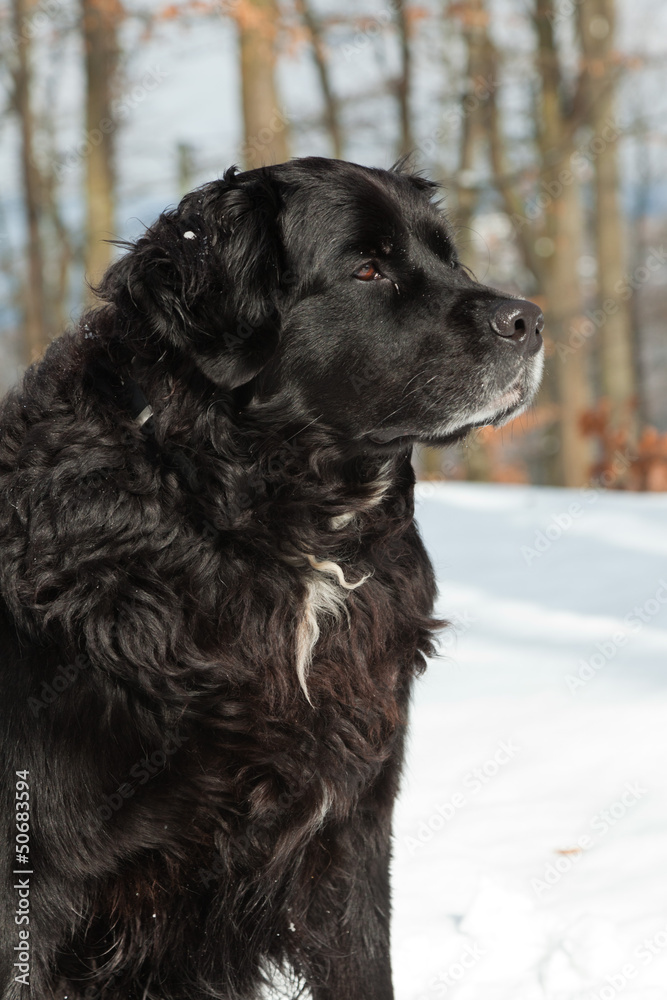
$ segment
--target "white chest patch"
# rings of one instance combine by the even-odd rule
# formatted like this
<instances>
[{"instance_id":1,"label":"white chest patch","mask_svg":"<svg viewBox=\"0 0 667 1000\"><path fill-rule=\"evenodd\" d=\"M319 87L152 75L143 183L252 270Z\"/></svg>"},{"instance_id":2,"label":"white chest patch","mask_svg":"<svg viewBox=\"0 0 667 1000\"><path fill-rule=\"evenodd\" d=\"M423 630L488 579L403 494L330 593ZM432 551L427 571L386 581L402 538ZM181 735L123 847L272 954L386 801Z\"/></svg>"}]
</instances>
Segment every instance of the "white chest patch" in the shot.
<instances>
[{"instance_id":1,"label":"white chest patch","mask_svg":"<svg viewBox=\"0 0 667 1000\"><path fill-rule=\"evenodd\" d=\"M313 554L303 554L313 571L304 575L305 598L296 633L296 670L300 685L310 704L307 686L307 676L312 663L314 650L320 635L320 622L324 616L337 619L344 613L347 617L346 592L360 587L369 577L363 577L355 583L348 582L341 566L333 560L318 560ZM366 498L356 498L355 505L357 513L369 511L381 504L392 484L392 461L387 461L380 469L375 480L368 484ZM330 528L334 531L340 530L355 519L356 513L350 512L337 515L330 520Z\"/></svg>"},{"instance_id":2,"label":"white chest patch","mask_svg":"<svg viewBox=\"0 0 667 1000\"><path fill-rule=\"evenodd\" d=\"M319 562L312 556L308 555L308 561L316 573L308 576L305 580L305 596L302 613L296 632L296 670L300 685L308 701L310 702L307 686L307 676L312 663L313 653L320 634L320 620L325 616L337 619L343 614L347 615L345 604L346 592L362 585L368 579L367 575L354 584L346 581L342 569L337 563L327 560Z\"/></svg>"}]
</instances>

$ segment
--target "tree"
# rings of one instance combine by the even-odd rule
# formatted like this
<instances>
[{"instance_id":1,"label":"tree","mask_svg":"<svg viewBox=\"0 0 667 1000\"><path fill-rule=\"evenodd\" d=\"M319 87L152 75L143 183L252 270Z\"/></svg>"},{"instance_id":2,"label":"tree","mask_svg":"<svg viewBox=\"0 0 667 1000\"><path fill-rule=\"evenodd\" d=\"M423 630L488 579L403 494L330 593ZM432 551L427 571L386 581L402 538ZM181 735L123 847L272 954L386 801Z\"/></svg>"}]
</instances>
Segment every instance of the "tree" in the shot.
<instances>
[{"instance_id":1,"label":"tree","mask_svg":"<svg viewBox=\"0 0 667 1000\"><path fill-rule=\"evenodd\" d=\"M282 162L289 158L287 135L287 117L280 105L276 82L276 51L279 22L279 14L276 0L244 0L235 12L239 33L242 104L244 127L244 162L248 169L266 164Z\"/></svg>"},{"instance_id":2,"label":"tree","mask_svg":"<svg viewBox=\"0 0 667 1000\"><path fill-rule=\"evenodd\" d=\"M13 105L18 116L20 125L20 157L23 186L23 198L27 235L28 274L24 286L23 301L24 305L25 357L27 362L31 363L40 357L49 340L47 329L42 239L40 228L40 219L42 211L42 184L35 158L35 121L31 101L32 77L29 20L34 5L33 0L12 0L13 30L16 43L16 61L13 71Z\"/></svg>"},{"instance_id":3,"label":"tree","mask_svg":"<svg viewBox=\"0 0 667 1000\"><path fill-rule=\"evenodd\" d=\"M578 23L584 58L582 85L586 90L590 124L596 140L596 153L594 161L595 215L595 241L597 261L597 307L600 320L600 369L602 389L609 402L611 428L624 430L634 443L637 438L637 423L635 416L637 391L633 337L633 319L629 300L619 297L618 290L623 284L626 265L624 248L627 244L619 198L618 143L619 130L615 121L615 85L619 75L619 63L615 61L614 44L615 13L613 0L588 0L578 11Z\"/></svg>"},{"instance_id":4,"label":"tree","mask_svg":"<svg viewBox=\"0 0 667 1000\"><path fill-rule=\"evenodd\" d=\"M405 156L413 152L414 144L412 129L412 119L410 105L410 98L412 83L412 57L410 41L409 20L406 8L405 0L395 0L394 6L400 46L401 68L396 83L396 91L399 113L399 131L398 152L399 156Z\"/></svg>"},{"instance_id":5,"label":"tree","mask_svg":"<svg viewBox=\"0 0 667 1000\"><path fill-rule=\"evenodd\" d=\"M94 286L100 280L112 257L112 247L107 241L115 236L115 175L113 161L113 138L116 126L112 108L112 103L119 56L118 29L123 13L119 0L81 0L82 26L85 56L86 96L85 118L87 149L85 173L86 213L85 273L88 281Z\"/></svg>"},{"instance_id":6,"label":"tree","mask_svg":"<svg viewBox=\"0 0 667 1000\"><path fill-rule=\"evenodd\" d=\"M533 21L536 37L535 62L539 80L539 92L534 107L536 181L526 197L524 177L516 172L510 159L497 100L497 83L500 73L500 61L483 15L486 11L483 0L468 0L465 6L473 11L478 33L475 43L478 60L484 60L484 75L493 82L486 101L490 160L493 182L502 196L505 211L513 223L520 250L546 300L547 331L556 348L548 378L559 409L559 448L555 481L568 486L580 486L588 480L593 457L590 440L581 433L581 422L591 403L589 349L579 330L584 310L583 296L576 264L583 247L582 201L578 177L570 165L578 126L587 121L582 114L581 81L577 81L572 95L562 74L553 26L556 16L553 0L534 0Z\"/></svg>"},{"instance_id":7,"label":"tree","mask_svg":"<svg viewBox=\"0 0 667 1000\"><path fill-rule=\"evenodd\" d=\"M328 60L320 23L311 6L309 0L296 0L296 8L303 22L310 37L311 46L324 101L324 122L331 139L333 157L339 159L343 157L343 133L340 118L339 103L334 93L331 81Z\"/></svg>"},{"instance_id":8,"label":"tree","mask_svg":"<svg viewBox=\"0 0 667 1000\"><path fill-rule=\"evenodd\" d=\"M456 216L457 230L463 234L460 244L461 263L474 271L477 262L473 241L468 237L479 198L479 188L474 182L481 159L486 151L488 136L488 102L477 98L476 90L479 80L484 77L489 59L489 14L482 0L469 0L454 11L460 22L466 55L466 65L461 103L462 110L458 170L456 178L457 206ZM481 442L478 431L474 431L469 435L462 453L467 480L485 481L490 478L491 471L489 457Z\"/></svg>"},{"instance_id":9,"label":"tree","mask_svg":"<svg viewBox=\"0 0 667 1000\"><path fill-rule=\"evenodd\" d=\"M468 0L468 3L458 9L457 13L460 20L467 61L462 98L462 111L457 182L457 224L463 231L469 228L478 203L479 189L469 181L475 174L479 159L484 154L488 133L488 107L485 101L476 99L475 89L477 81L484 76L489 59L488 12L484 6L484 0ZM466 265L473 268L475 260L470 241L464 240L461 245L461 260Z\"/></svg>"},{"instance_id":10,"label":"tree","mask_svg":"<svg viewBox=\"0 0 667 1000\"><path fill-rule=\"evenodd\" d=\"M571 166L577 128L585 122L581 97L581 79L577 82L574 94L569 94L561 69L554 29L556 12L553 0L536 0L534 21L538 42L537 62L541 83L540 117L541 127L538 131L538 145L540 160L540 193L544 203L543 228L533 245L533 263L545 293L548 306L547 315L550 335L555 344L554 371L560 415L560 480L564 486L581 486L589 480L593 456L590 441L582 433L581 421L591 404L589 351L587 341L574 335L582 318L584 304L577 263L583 252L583 227L580 183Z\"/></svg>"}]
</instances>

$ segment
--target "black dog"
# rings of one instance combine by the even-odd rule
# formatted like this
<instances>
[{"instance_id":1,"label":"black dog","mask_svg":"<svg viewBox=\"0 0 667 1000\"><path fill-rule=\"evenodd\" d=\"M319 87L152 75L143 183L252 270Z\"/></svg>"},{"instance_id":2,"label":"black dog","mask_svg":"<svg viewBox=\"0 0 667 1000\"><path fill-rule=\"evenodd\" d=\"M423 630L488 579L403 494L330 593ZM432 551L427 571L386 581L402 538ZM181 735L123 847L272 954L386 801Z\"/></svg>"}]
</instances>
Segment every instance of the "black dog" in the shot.
<instances>
[{"instance_id":1,"label":"black dog","mask_svg":"<svg viewBox=\"0 0 667 1000\"><path fill-rule=\"evenodd\" d=\"M0 633L2 664L3 823L0 990L3 999L250 1000L277 974L318 1000L390 1000L389 866L392 806L397 790L411 681L432 649L434 578L413 522L411 448L415 442L446 443L482 423L499 423L526 406L540 378L542 318L538 308L478 284L459 266L448 226L433 202L433 185L414 176L314 158L245 173L232 172L184 198L110 268L99 291L106 304L57 341L3 404L0 419Z\"/></svg>"}]
</instances>

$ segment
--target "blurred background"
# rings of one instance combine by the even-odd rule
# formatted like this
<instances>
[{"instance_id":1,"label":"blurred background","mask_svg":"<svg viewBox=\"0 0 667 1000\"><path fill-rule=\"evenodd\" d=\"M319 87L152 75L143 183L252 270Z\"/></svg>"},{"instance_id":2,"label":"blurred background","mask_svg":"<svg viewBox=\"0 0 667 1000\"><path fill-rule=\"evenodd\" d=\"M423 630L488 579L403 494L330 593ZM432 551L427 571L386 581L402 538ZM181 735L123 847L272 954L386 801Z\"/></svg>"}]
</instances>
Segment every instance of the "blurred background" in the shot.
<instances>
[{"instance_id":1,"label":"blurred background","mask_svg":"<svg viewBox=\"0 0 667 1000\"><path fill-rule=\"evenodd\" d=\"M410 152L415 166L442 183L444 204L458 234L462 257L480 280L538 301L547 315L547 373L534 410L500 430L484 428L462 445L444 452L422 451L417 460L422 477L643 490L667 490L667 168L667 6L644 0L187 0L2 0L0 45L0 389L74 319L90 295L85 280L97 280L116 251L105 239L132 238L185 191L217 176L233 162L248 168L305 154L328 155L384 167Z\"/></svg>"},{"instance_id":2,"label":"blurred background","mask_svg":"<svg viewBox=\"0 0 667 1000\"><path fill-rule=\"evenodd\" d=\"M232 163L248 167L314 153L385 167L411 152L415 167L437 179L465 261L480 280L538 301L546 313L547 375L534 409L501 430L483 428L457 448L418 453L417 518L439 580L439 610L452 624L416 693L404 788L397 807L394 852L394 960L397 995L402 1000L613 1000L664 1000L667 977L667 726L667 598L665 497L648 491L667 491L667 3L644 0L225 0L0 0L0 388L5 388L80 311L115 250L105 239L135 237L188 189L219 176Z\"/></svg>"}]
</instances>

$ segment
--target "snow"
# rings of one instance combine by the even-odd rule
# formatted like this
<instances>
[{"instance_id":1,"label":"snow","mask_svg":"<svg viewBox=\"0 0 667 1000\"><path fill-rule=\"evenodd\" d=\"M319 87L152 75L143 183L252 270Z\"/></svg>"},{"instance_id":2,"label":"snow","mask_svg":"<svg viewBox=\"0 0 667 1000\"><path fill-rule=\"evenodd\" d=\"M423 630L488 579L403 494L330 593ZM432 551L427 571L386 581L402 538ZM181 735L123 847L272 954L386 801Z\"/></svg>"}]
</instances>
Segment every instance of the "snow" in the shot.
<instances>
[{"instance_id":1,"label":"snow","mask_svg":"<svg viewBox=\"0 0 667 1000\"><path fill-rule=\"evenodd\" d=\"M414 696L408 759L395 821L393 953L397 1000L615 1000L664 1000L667 995L667 600L667 499L660 496L486 485L422 483L418 486L417 517L440 584L439 612L455 623Z\"/></svg>"}]
</instances>

